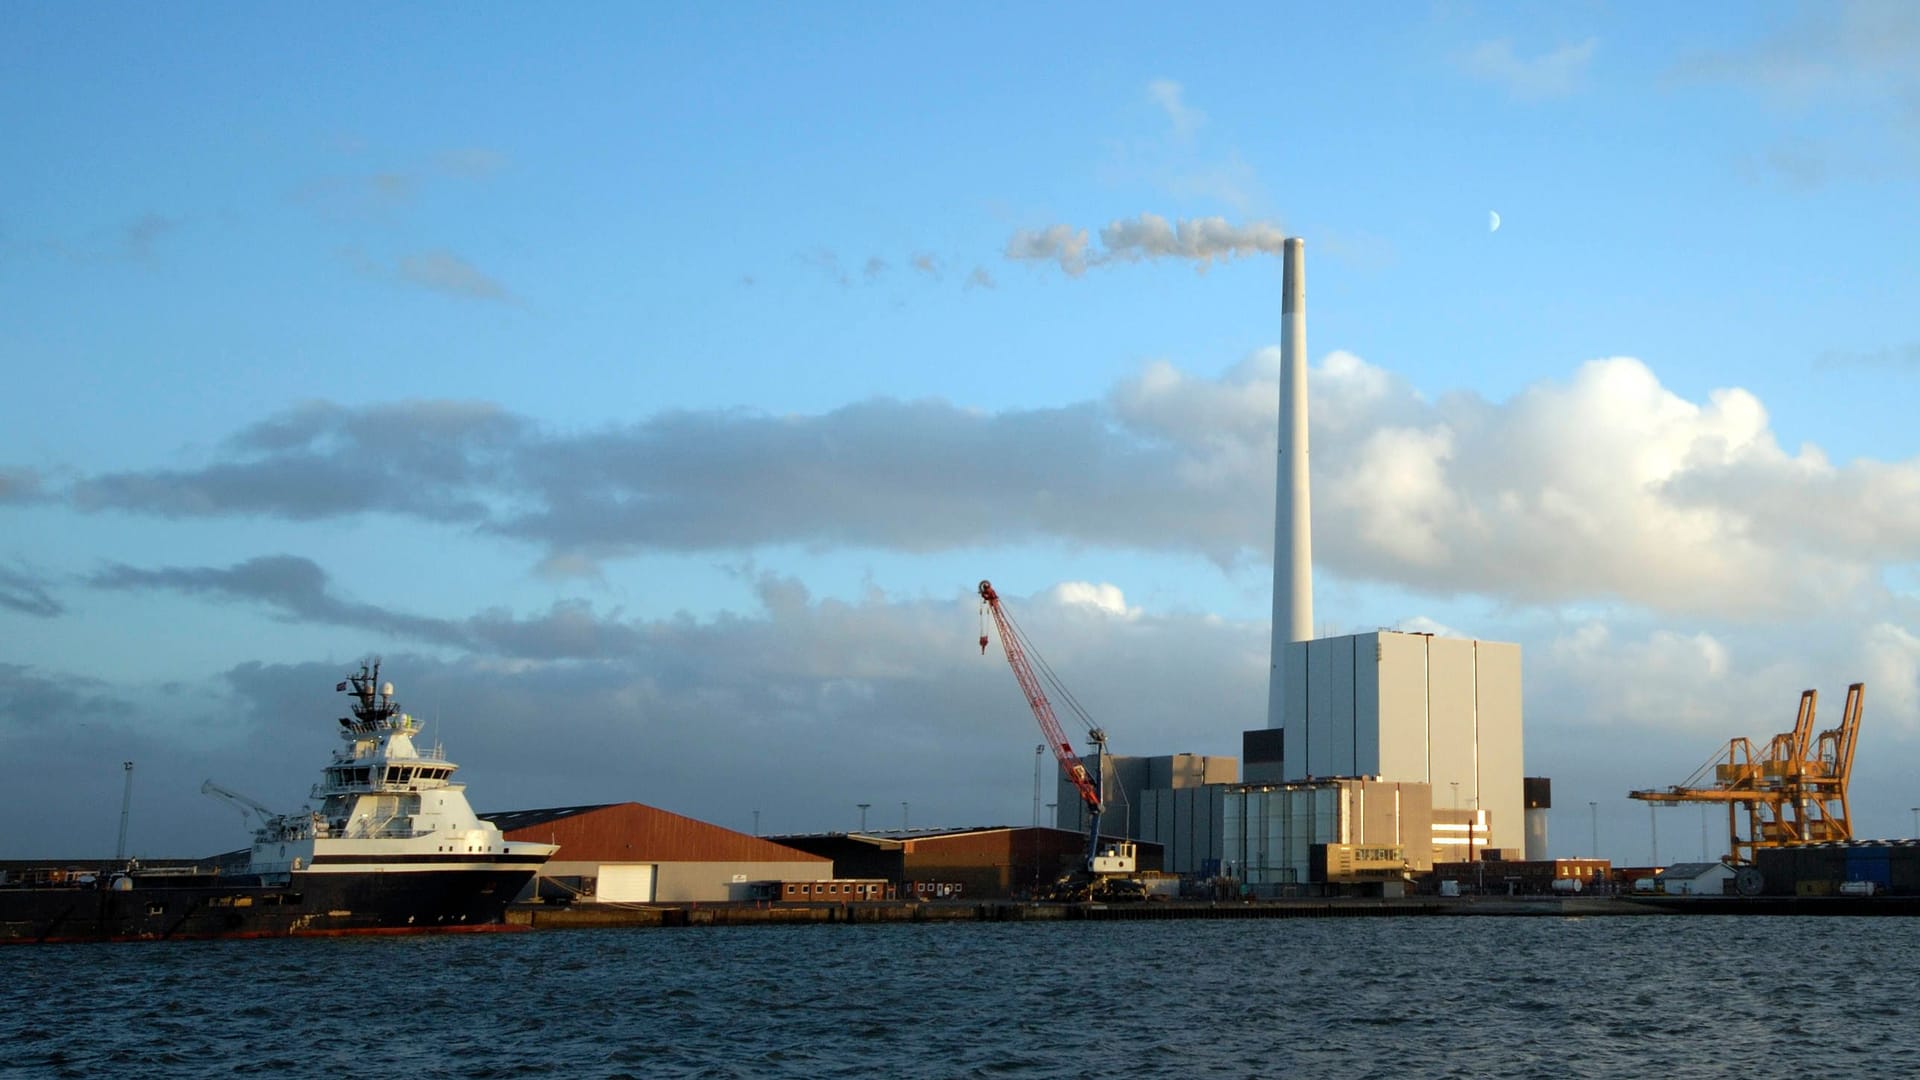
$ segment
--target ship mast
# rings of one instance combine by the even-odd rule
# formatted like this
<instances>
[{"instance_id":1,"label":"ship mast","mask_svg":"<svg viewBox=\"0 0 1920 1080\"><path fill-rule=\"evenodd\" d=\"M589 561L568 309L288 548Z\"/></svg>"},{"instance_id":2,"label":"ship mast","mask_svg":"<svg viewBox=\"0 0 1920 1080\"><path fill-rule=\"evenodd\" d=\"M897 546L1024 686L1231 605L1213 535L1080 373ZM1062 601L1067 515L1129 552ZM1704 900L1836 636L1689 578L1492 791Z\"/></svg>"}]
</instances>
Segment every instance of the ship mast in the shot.
<instances>
[{"instance_id":1,"label":"ship mast","mask_svg":"<svg viewBox=\"0 0 1920 1080\"><path fill-rule=\"evenodd\" d=\"M390 683L383 685L379 683L380 660L376 657L370 666L363 662L360 671L338 686L338 690L347 691L350 685L355 700L351 707L355 721L342 718L341 723L352 733L367 733L385 725L400 711Z\"/></svg>"}]
</instances>

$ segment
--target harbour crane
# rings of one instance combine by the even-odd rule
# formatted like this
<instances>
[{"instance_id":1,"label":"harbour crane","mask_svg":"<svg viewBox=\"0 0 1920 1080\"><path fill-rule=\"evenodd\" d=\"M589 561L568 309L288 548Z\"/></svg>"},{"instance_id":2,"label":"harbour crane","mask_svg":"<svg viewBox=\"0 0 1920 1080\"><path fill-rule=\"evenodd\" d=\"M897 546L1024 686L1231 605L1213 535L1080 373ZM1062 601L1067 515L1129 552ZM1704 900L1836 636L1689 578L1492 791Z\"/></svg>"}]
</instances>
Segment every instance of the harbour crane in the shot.
<instances>
[{"instance_id":1,"label":"harbour crane","mask_svg":"<svg viewBox=\"0 0 1920 1080\"><path fill-rule=\"evenodd\" d=\"M1736 737L1682 784L1667 788L1631 791L1630 798L1657 804L1718 803L1728 807L1729 861L1741 867L1753 864L1758 849L1852 839L1848 788L1863 706L1864 683L1850 684L1839 726L1813 735L1818 692L1804 690L1793 730L1773 736L1761 750L1745 737Z\"/></svg>"},{"instance_id":2,"label":"harbour crane","mask_svg":"<svg viewBox=\"0 0 1920 1080\"><path fill-rule=\"evenodd\" d=\"M271 826L284 816L255 800L218 784L209 779L202 784L201 793L227 803L240 811L243 820L250 814L257 817L261 827Z\"/></svg>"},{"instance_id":3,"label":"harbour crane","mask_svg":"<svg viewBox=\"0 0 1920 1080\"><path fill-rule=\"evenodd\" d=\"M1097 764L1105 755L1107 733L1092 721L1033 649L1007 612L990 581L982 580L978 588L984 614L979 642L983 656L990 642L985 629L985 613L990 613L1008 661L1049 746L1065 776L1085 804L1089 821L1086 859L1082 873L1069 876L1077 880L1056 885L1056 892L1069 891L1092 895L1106 894L1112 898L1139 890L1138 882L1123 882L1121 875L1131 875L1136 869L1135 844L1120 841L1105 851L1101 850L1099 826L1104 806L1098 777L1092 775L1070 745L1032 663L1027 656L1032 652L1047 680L1087 727L1088 741L1093 747Z\"/></svg>"}]
</instances>

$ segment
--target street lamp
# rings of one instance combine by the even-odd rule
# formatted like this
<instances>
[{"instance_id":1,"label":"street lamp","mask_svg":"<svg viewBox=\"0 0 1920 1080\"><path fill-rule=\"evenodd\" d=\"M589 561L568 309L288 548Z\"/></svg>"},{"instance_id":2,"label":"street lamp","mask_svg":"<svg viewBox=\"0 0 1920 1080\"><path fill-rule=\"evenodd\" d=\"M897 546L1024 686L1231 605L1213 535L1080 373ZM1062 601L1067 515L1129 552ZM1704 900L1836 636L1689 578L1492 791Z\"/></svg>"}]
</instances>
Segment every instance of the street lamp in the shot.
<instances>
[{"instance_id":1,"label":"street lamp","mask_svg":"<svg viewBox=\"0 0 1920 1080\"><path fill-rule=\"evenodd\" d=\"M1591 858L1598 859L1597 822L1597 801L1589 801L1591 821Z\"/></svg>"},{"instance_id":2,"label":"street lamp","mask_svg":"<svg viewBox=\"0 0 1920 1080\"><path fill-rule=\"evenodd\" d=\"M856 805L860 811L860 833L865 834L867 827L867 812L871 805L870 803L861 803Z\"/></svg>"},{"instance_id":3,"label":"street lamp","mask_svg":"<svg viewBox=\"0 0 1920 1080\"><path fill-rule=\"evenodd\" d=\"M1041 772L1043 756L1046 749L1045 744L1037 744L1035 752L1033 812L1033 825L1037 828L1039 824L1039 816L1041 801Z\"/></svg>"},{"instance_id":4,"label":"street lamp","mask_svg":"<svg viewBox=\"0 0 1920 1080\"><path fill-rule=\"evenodd\" d=\"M903 818L902 832L909 831L909 802L902 800Z\"/></svg>"},{"instance_id":5,"label":"street lamp","mask_svg":"<svg viewBox=\"0 0 1920 1080\"><path fill-rule=\"evenodd\" d=\"M1914 807L1910 809L1914 815L1915 824L1914 833L1914 837L1920 837L1920 807Z\"/></svg>"}]
</instances>

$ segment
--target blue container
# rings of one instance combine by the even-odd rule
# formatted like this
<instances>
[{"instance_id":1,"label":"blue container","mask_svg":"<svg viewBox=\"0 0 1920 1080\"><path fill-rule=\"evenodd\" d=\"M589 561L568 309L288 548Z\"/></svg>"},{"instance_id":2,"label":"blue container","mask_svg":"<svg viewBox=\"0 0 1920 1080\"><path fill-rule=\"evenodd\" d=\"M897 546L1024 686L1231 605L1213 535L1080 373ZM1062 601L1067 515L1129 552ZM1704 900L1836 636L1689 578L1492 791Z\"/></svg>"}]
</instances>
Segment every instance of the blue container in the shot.
<instances>
[{"instance_id":1,"label":"blue container","mask_svg":"<svg viewBox=\"0 0 1920 1080\"><path fill-rule=\"evenodd\" d=\"M1845 877L1846 881L1864 881L1876 883L1886 889L1891 887L1891 864L1887 847L1872 848L1856 848L1847 850Z\"/></svg>"}]
</instances>

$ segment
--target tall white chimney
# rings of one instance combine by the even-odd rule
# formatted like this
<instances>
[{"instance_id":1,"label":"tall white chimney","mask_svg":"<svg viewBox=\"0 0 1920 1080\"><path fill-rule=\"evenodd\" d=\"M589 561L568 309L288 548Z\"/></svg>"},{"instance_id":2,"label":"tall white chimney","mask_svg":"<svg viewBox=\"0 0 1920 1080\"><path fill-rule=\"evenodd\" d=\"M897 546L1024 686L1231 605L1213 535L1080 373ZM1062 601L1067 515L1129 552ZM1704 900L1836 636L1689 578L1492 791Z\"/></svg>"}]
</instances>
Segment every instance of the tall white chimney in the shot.
<instances>
[{"instance_id":1,"label":"tall white chimney","mask_svg":"<svg viewBox=\"0 0 1920 1080\"><path fill-rule=\"evenodd\" d=\"M1275 535L1273 561L1273 603L1268 728L1284 727L1285 682L1283 657L1286 644L1310 640L1313 622L1310 490L1308 460L1307 366L1305 327L1304 244L1300 238L1287 238L1283 247L1283 326L1279 391L1279 430Z\"/></svg>"}]
</instances>

